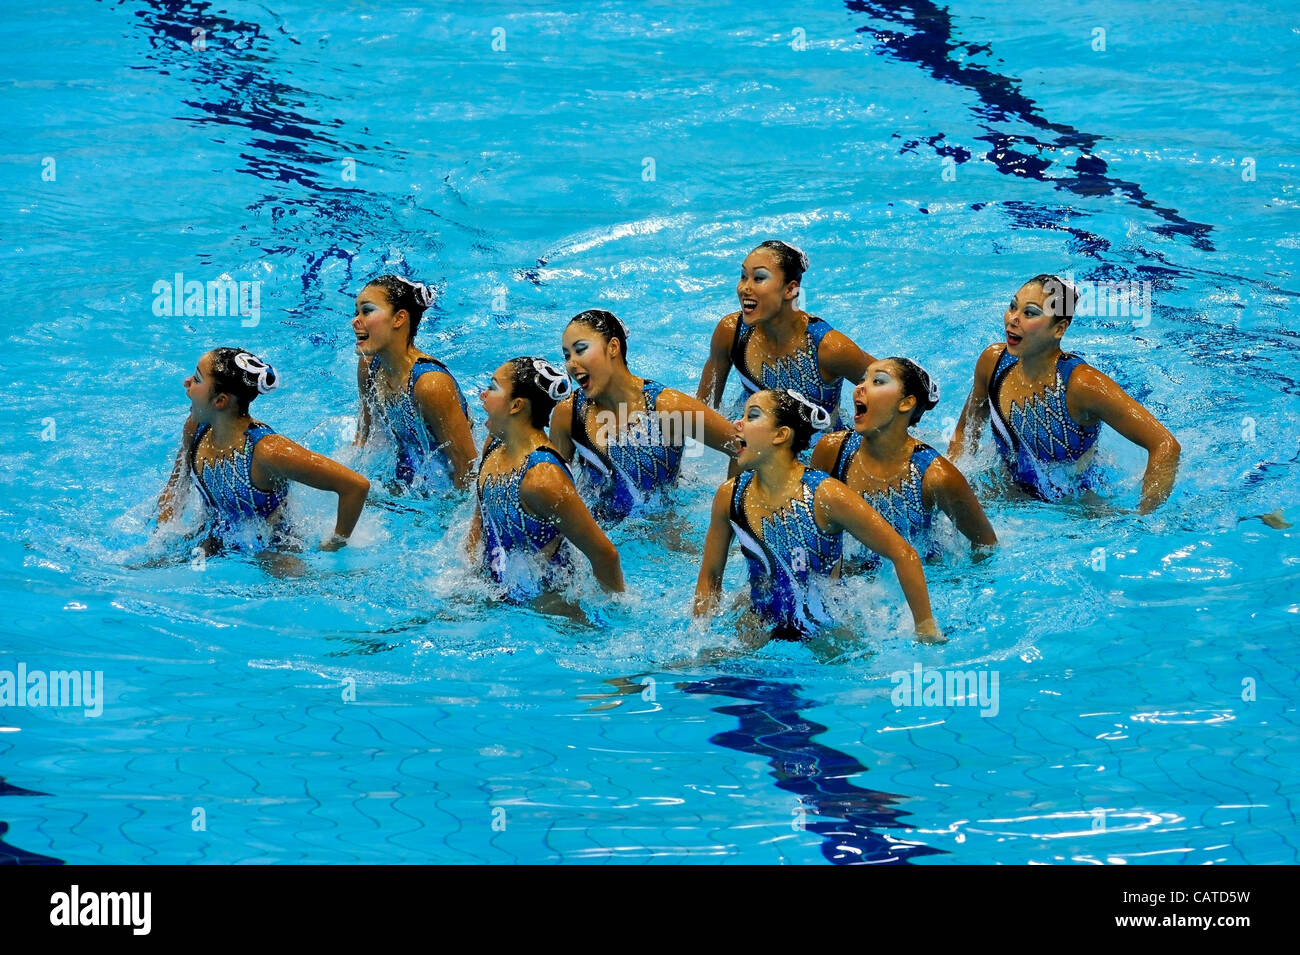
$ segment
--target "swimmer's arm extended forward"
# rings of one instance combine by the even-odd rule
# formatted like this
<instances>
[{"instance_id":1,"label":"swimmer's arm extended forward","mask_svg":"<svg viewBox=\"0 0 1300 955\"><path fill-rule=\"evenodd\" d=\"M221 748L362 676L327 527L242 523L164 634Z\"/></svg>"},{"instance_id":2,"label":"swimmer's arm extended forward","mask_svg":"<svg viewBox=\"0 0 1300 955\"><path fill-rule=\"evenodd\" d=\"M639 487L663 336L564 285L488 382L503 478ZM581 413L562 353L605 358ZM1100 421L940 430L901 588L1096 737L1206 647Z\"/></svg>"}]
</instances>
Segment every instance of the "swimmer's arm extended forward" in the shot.
<instances>
[{"instance_id":1,"label":"swimmer's arm extended forward","mask_svg":"<svg viewBox=\"0 0 1300 955\"><path fill-rule=\"evenodd\" d=\"M660 395L656 406L657 412L682 422L684 435L714 450L722 452L730 458L735 455L735 427L715 410L702 401L675 390L666 388ZM670 427L665 427L664 432L670 432Z\"/></svg>"},{"instance_id":2,"label":"swimmer's arm extended forward","mask_svg":"<svg viewBox=\"0 0 1300 955\"><path fill-rule=\"evenodd\" d=\"M833 328L823 338L818 348L818 364L821 370L823 380L829 384L843 378L856 386L865 377L868 367L876 360L845 335Z\"/></svg>"},{"instance_id":3,"label":"swimmer's arm extended forward","mask_svg":"<svg viewBox=\"0 0 1300 955\"><path fill-rule=\"evenodd\" d=\"M694 597L693 613L697 616L705 616L713 612L722 594L722 582L733 534L729 517L730 502L734 486L734 480L728 480L716 491L711 510L710 524L707 532L702 561Z\"/></svg>"},{"instance_id":4,"label":"swimmer's arm extended forward","mask_svg":"<svg viewBox=\"0 0 1300 955\"><path fill-rule=\"evenodd\" d=\"M192 417L187 417L183 430L182 440L176 454L172 472L157 502L157 524L160 526L171 522L174 517L183 477L189 468L189 453L197 427L196 423Z\"/></svg>"},{"instance_id":5,"label":"swimmer's arm extended forward","mask_svg":"<svg viewBox=\"0 0 1300 955\"><path fill-rule=\"evenodd\" d=\"M954 462L967 452L973 453L978 450L980 435L990 416L988 385L1004 347L998 342L984 350L977 361L972 388L964 405L945 456Z\"/></svg>"},{"instance_id":6,"label":"swimmer's arm extended forward","mask_svg":"<svg viewBox=\"0 0 1300 955\"><path fill-rule=\"evenodd\" d=\"M327 457L308 450L280 434L269 434L258 443L254 451L251 473L254 484L265 487L277 479L296 482L321 490L332 491L338 495L337 514L333 537L321 544L322 549L335 550L345 545L355 526L364 506L370 483L366 478Z\"/></svg>"},{"instance_id":7,"label":"swimmer's arm extended forward","mask_svg":"<svg viewBox=\"0 0 1300 955\"><path fill-rule=\"evenodd\" d=\"M1083 365L1076 369L1071 378L1071 386L1067 393L1067 412L1083 425L1089 426L1099 421L1108 425L1124 437L1147 451L1148 457L1138 511L1143 514L1152 512L1167 499L1172 490L1181 452L1181 446L1171 433L1147 410L1105 374L1090 366Z\"/></svg>"},{"instance_id":8,"label":"swimmer's arm extended forward","mask_svg":"<svg viewBox=\"0 0 1300 955\"><path fill-rule=\"evenodd\" d=\"M915 632L922 642L931 643L946 642L933 616L921 561L915 550L869 505L844 484L829 477L819 485L814 499L819 522L824 520L830 532L847 531L866 546L892 563L914 619Z\"/></svg>"},{"instance_id":9,"label":"swimmer's arm extended forward","mask_svg":"<svg viewBox=\"0 0 1300 955\"><path fill-rule=\"evenodd\" d=\"M530 469L520 485L520 495L525 506L535 514L550 515L556 522L559 532L587 557L602 588L610 592L623 592L625 588L618 551L598 525L567 475L556 464L542 463Z\"/></svg>"}]
</instances>

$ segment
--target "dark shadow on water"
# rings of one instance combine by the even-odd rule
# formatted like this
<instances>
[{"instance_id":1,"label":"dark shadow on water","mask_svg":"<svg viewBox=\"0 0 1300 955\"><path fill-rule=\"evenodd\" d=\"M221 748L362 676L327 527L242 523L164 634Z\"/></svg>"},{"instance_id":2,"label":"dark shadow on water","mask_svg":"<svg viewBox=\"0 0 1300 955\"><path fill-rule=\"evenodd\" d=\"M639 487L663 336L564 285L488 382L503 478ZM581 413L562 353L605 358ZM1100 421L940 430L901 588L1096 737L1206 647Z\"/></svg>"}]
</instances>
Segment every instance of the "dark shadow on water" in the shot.
<instances>
[{"instance_id":1,"label":"dark shadow on water","mask_svg":"<svg viewBox=\"0 0 1300 955\"><path fill-rule=\"evenodd\" d=\"M63 860L30 852L8 844L3 840L9 829L8 822L0 820L0 865L64 865ZM22 788L8 783L0 776L0 797L9 796L42 796L48 794Z\"/></svg>"},{"instance_id":2,"label":"dark shadow on water","mask_svg":"<svg viewBox=\"0 0 1300 955\"><path fill-rule=\"evenodd\" d=\"M817 704L800 698L798 685L725 676L697 682L676 685L685 693L730 697L748 702L714 708L716 712L740 719L740 728L711 736L710 742L727 748L768 758L777 787L798 797L798 805L791 811L805 814L804 829L822 836L821 853L831 864L909 863L912 858L945 852L904 838L912 827L900 818L909 814L893 805L906 797L862 788L849 780L868 769L851 756L815 741L827 728L804 717L801 712ZM880 830L894 830L898 835L889 835Z\"/></svg>"}]
</instances>

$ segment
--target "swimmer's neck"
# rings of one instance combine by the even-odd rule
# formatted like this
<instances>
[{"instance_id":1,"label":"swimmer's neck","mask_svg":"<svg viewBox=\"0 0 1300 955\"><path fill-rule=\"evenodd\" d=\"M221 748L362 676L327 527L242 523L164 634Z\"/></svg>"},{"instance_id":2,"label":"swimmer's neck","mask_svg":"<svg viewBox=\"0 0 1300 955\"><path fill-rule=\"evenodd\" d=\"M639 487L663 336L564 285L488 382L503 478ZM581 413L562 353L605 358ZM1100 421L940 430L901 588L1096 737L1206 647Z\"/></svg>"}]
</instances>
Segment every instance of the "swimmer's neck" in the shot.
<instances>
[{"instance_id":1,"label":"swimmer's neck","mask_svg":"<svg viewBox=\"0 0 1300 955\"><path fill-rule=\"evenodd\" d=\"M785 302L780 311L776 315L762 323L758 328L768 341L784 343L790 340L802 332L805 314L795 307L792 302Z\"/></svg>"},{"instance_id":2,"label":"swimmer's neck","mask_svg":"<svg viewBox=\"0 0 1300 955\"><path fill-rule=\"evenodd\" d=\"M1020 359L1021 373L1027 380L1035 382L1054 377L1057 364L1063 352L1058 342L1054 343L1051 347L1036 355L1025 355Z\"/></svg>"},{"instance_id":3,"label":"swimmer's neck","mask_svg":"<svg viewBox=\"0 0 1300 955\"><path fill-rule=\"evenodd\" d=\"M222 414L214 417L209 423L211 430L211 440L215 446L226 448L241 442L242 437L252 424L252 417L248 414L239 415L227 414Z\"/></svg>"},{"instance_id":4,"label":"swimmer's neck","mask_svg":"<svg viewBox=\"0 0 1300 955\"><path fill-rule=\"evenodd\" d=\"M642 404L642 395L645 381L633 375L624 365L611 373L611 378L600 394L592 396L591 403L601 410L616 411L620 405L628 406L629 411L638 410Z\"/></svg>"},{"instance_id":5,"label":"swimmer's neck","mask_svg":"<svg viewBox=\"0 0 1300 955\"><path fill-rule=\"evenodd\" d=\"M548 443L546 432L532 426L531 422L522 419L522 414L511 419L497 437L501 441L506 457L512 460L520 460L540 446Z\"/></svg>"},{"instance_id":6,"label":"swimmer's neck","mask_svg":"<svg viewBox=\"0 0 1300 955\"><path fill-rule=\"evenodd\" d=\"M404 381L409 375L421 351L410 341L400 345L393 343L376 352L374 357L378 360L380 369L391 384L393 380Z\"/></svg>"},{"instance_id":7,"label":"swimmer's neck","mask_svg":"<svg viewBox=\"0 0 1300 955\"><path fill-rule=\"evenodd\" d=\"M805 468L798 460L775 449L769 457L754 468L754 482L760 489L764 498L771 501L779 495L785 495L791 484L800 479Z\"/></svg>"},{"instance_id":8,"label":"swimmer's neck","mask_svg":"<svg viewBox=\"0 0 1300 955\"><path fill-rule=\"evenodd\" d=\"M908 430L907 417L900 415L878 430L861 433L862 439L861 451L871 460L884 464L890 463L910 454L912 438Z\"/></svg>"}]
</instances>

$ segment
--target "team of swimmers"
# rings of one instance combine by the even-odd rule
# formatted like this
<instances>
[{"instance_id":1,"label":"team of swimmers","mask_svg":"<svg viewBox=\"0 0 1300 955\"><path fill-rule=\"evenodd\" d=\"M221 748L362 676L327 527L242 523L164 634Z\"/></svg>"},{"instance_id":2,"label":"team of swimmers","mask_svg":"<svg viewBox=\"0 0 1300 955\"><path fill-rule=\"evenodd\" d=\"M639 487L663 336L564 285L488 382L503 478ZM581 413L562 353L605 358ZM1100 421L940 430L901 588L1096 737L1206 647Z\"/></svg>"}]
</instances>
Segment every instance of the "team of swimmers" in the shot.
<instances>
[{"instance_id":1,"label":"team of swimmers","mask_svg":"<svg viewBox=\"0 0 1300 955\"><path fill-rule=\"evenodd\" d=\"M1181 448L1166 428L1108 377L1060 347L1078 297L1072 286L1053 275L1035 275L1016 292L1003 317L1003 339L982 352L946 457L909 431L939 400L938 388L920 365L905 357L875 359L845 335L797 307L807 256L789 243L771 239L745 257L736 291L740 308L717 323L695 397L631 373L628 328L608 310L587 310L573 316L562 333L563 368L537 356L514 357L497 368L479 397L488 435L481 454L476 453L468 403L449 368L414 344L419 323L433 296L424 285L390 274L373 279L357 296L354 320L360 409L357 445L384 431L397 452L392 483L425 493L475 486L477 504L465 546L509 600L526 601L566 586L580 551L604 590L625 589L619 554L605 531L677 481L688 438L729 458L729 476L714 498L695 595L696 615L714 612L733 538L747 561L752 609L771 636L799 639L834 624L825 600L834 578L892 563L922 641L943 640L930 606L922 560L937 556L931 529L936 510L945 513L981 559L997 544L996 533L954 460L975 447L987 420L1010 486L1049 502L1098 488L1095 446L1104 423L1149 453L1138 510L1157 508L1171 492ZM191 407L172 474L159 502L159 524L172 520L185 478L198 489L206 511L204 547L287 548L284 503L292 481L336 493L338 516L325 549L344 547L364 506L371 482L351 469L299 446L251 416L250 403L278 386L275 369L243 349L219 348L202 356L185 384ZM717 411L733 368L743 388L744 403L729 420ZM843 382L852 383L852 416L839 407ZM859 543L845 550L845 532Z\"/></svg>"}]
</instances>

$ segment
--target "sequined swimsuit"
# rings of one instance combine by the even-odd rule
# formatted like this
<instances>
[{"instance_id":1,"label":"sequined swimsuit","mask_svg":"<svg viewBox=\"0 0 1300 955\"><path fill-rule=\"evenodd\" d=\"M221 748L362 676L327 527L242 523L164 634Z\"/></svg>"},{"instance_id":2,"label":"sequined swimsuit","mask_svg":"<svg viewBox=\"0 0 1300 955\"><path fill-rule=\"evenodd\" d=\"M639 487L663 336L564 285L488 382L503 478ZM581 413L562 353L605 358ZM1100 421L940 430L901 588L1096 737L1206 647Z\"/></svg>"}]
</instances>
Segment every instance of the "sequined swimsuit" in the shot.
<instances>
[{"instance_id":1,"label":"sequined swimsuit","mask_svg":"<svg viewBox=\"0 0 1300 955\"><path fill-rule=\"evenodd\" d=\"M394 401L384 401L375 396L372 404L378 416L387 427L394 443L397 458L396 479L409 487L419 478L444 485L450 481L451 468L444 452L437 447L415 399L416 384L422 376L431 372L442 372L450 378L455 389L462 412L469 418L467 403L454 377L443 363L428 356L421 355L415 360L405 390ZM369 368L372 382L379 368L379 357L372 358Z\"/></svg>"},{"instance_id":2,"label":"sequined swimsuit","mask_svg":"<svg viewBox=\"0 0 1300 955\"><path fill-rule=\"evenodd\" d=\"M683 453L682 434L663 434L656 410L657 399L665 386L646 379L643 390L645 416L621 435L613 436L604 449L598 449L587 432L586 420L589 403L582 390L575 391L572 408L571 433L579 475L579 486L590 503L593 515L598 521L608 524L623 520L634 507L643 502L655 490L675 483L680 472Z\"/></svg>"},{"instance_id":3,"label":"sequined swimsuit","mask_svg":"<svg viewBox=\"0 0 1300 955\"><path fill-rule=\"evenodd\" d=\"M197 458L198 447L204 435L210 431L210 425L202 424L197 427L189 449L190 468L193 481L207 508L209 531L219 537L232 537L238 530L255 528L258 523L265 522L279 511L287 496L288 482L274 481L270 490L262 490L253 484L251 470L254 451L261 439L276 432L264 424L254 421L245 432L243 447L226 457L219 457L202 467ZM266 528L257 528L257 544L264 546L273 538Z\"/></svg>"},{"instance_id":4,"label":"sequined swimsuit","mask_svg":"<svg viewBox=\"0 0 1300 955\"><path fill-rule=\"evenodd\" d=\"M745 357L747 345L752 337L754 327L745 323L739 315L736 320L736 331L729 356L744 389L745 398L763 389L793 389L825 409L830 416L831 424L827 432L842 430L846 427L840 415L841 378L828 385L822 378L818 357L820 344L832 328L826 321L814 316L809 316L804 342L792 353L777 360L774 365L763 364L760 379L751 374Z\"/></svg>"},{"instance_id":5,"label":"sequined swimsuit","mask_svg":"<svg viewBox=\"0 0 1300 955\"><path fill-rule=\"evenodd\" d=\"M923 480L930 466L940 455L934 448L918 442L911 455L907 473L900 485L888 487L881 491L864 492L862 496L924 559L932 559L938 555L937 543L930 536L933 513L923 502ZM851 431L843 442L831 472L832 476L845 483L854 456L862 446L862 435ZM873 571L881 567L881 556L864 547L852 549L846 557L846 566L850 561L856 570Z\"/></svg>"},{"instance_id":6,"label":"sequined swimsuit","mask_svg":"<svg viewBox=\"0 0 1300 955\"><path fill-rule=\"evenodd\" d=\"M478 500L482 521L486 561L493 580L508 587L511 599L529 599L542 591L555 588L559 571L569 568L571 563L570 546L563 540L539 575L536 566L528 564L559 535L556 522L533 515L525 507L521 498L521 483L530 469L541 463L554 463L571 479L568 467L556 451L548 447L539 447L530 453L519 467L502 473L482 476L478 485ZM481 459L480 470L492 452L502 444L494 439L488 442Z\"/></svg>"},{"instance_id":7,"label":"sequined swimsuit","mask_svg":"<svg viewBox=\"0 0 1300 955\"><path fill-rule=\"evenodd\" d=\"M1100 433L1100 425L1082 427L1069 414L1066 401L1069 380L1075 369L1086 364L1079 356L1063 353L1058 360L1054 381L1044 392L1026 398L1023 404L1012 403L1008 422L1003 417L999 402L1000 389L1010 371L1020 360L1004 350L996 366L988 388L992 427L996 447L1016 483L1028 492L1044 500L1054 500L1097 486L1097 470L1089 465L1080 470L1077 465L1091 454Z\"/></svg>"},{"instance_id":8,"label":"sequined swimsuit","mask_svg":"<svg viewBox=\"0 0 1300 955\"><path fill-rule=\"evenodd\" d=\"M830 475L805 467L800 494L762 520L762 537L756 534L745 513L744 498L755 472L745 471L736 478L730 506L730 521L748 565L752 605L777 638L798 639L831 625L830 616L823 604L822 589L839 563L842 551L842 535L825 533L817 525L813 505L816 489Z\"/></svg>"}]
</instances>

